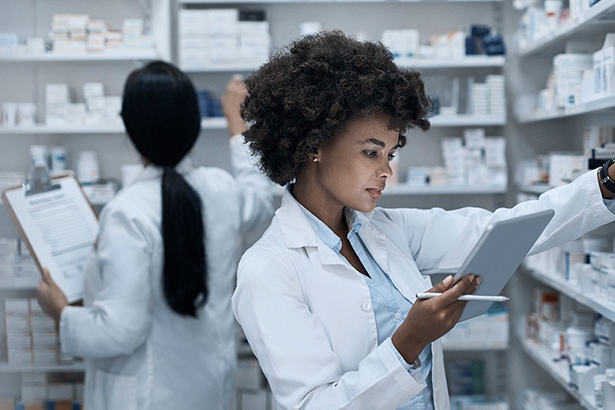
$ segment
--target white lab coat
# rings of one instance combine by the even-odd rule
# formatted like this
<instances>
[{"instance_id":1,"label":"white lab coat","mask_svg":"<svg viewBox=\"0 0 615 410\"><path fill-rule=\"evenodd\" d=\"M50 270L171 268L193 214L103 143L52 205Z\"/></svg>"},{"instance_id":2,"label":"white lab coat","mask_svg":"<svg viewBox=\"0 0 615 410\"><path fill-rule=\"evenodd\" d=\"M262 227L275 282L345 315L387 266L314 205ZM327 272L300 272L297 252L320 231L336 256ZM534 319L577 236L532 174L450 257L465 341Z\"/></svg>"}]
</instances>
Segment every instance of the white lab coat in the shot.
<instances>
[{"instance_id":1,"label":"white lab coat","mask_svg":"<svg viewBox=\"0 0 615 410\"><path fill-rule=\"evenodd\" d=\"M163 248L161 232L161 168L149 165L133 184L119 192L104 208L100 218L100 229L94 266L86 276L84 307L68 307L63 310L60 322L61 349L64 354L86 358L85 407L89 410L108 410L231 409L236 366L235 323L229 301L235 284L241 234L244 230L263 228L270 222L273 211L270 183L252 165L244 150L242 137L236 136L231 139L231 157L236 178L219 168L193 168L186 159L177 168L201 196L203 204L209 295L207 303L196 318L184 318L172 312L164 300L161 283Z\"/></svg>"},{"instance_id":2,"label":"white lab coat","mask_svg":"<svg viewBox=\"0 0 615 410\"><path fill-rule=\"evenodd\" d=\"M337 409L390 410L397 408L423 388L425 383L419 373L412 375L404 369L388 344L377 345L377 332L369 289L363 277L319 239L294 198L287 190L270 226L260 241L244 254L239 266L237 288L233 297L233 309L266 376L277 401L285 409L333 410ZM543 194L539 200L522 203L511 209L499 209L493 213L482 209L467 208L454 211L377 208L369 214L358 214L362 225L359 235L376 261L391 278L393 283L407 299L414 302L416 293L429 289L432 285L429 273L455 272L490 222L547 208L555 209L555 216L533 248L534 253L576 238L615 219L603 202L599 189L596 171L581 176L568 186L557 188ZM445 377L441 344L437 341L432 344L433 360L432 378L435 410L450 409Z\"/></svg>"}]
</instances>

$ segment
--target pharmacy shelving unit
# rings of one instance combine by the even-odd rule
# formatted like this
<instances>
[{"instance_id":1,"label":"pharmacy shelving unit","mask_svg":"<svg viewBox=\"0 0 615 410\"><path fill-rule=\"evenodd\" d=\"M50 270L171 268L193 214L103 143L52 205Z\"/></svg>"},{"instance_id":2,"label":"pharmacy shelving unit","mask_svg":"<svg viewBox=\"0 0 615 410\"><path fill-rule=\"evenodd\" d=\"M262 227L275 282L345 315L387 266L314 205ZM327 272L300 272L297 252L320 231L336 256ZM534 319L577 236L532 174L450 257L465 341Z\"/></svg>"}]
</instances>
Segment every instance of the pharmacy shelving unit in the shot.
<instances>
[{"instance_id":1,"label":"pharmacy shelving unit","mask_svg":"<svg viewBox=\"0 0 615 410\"><path fill-rule=\"evenodd\" d=\"M509 303L511 328L511 347L509 367L509 385L512 408L521 408L522 392L528 389L540 389L566 392L585 409L591 410L595 409L593 397L584 397L570 386L567 362L554 360L553 355L544 348L525 338L523 334L525 314L531 309L534 287L545 287L557 291L566 302L580 305L602 315L610 320L615 320L615 306L600 302L557 278L556 272L542 272L522 267L519 274L515 275L507 287L508 294L511 298ZM585 44L589 53L601 48L605 34L612 30L615 16L615 0L600 0L576 18L568 21L539 39L515 50L509 60L511 67L506 76L517 85L516 89L509 89L509 101L514 101L519 96L533 93L537 96L540 89L545 87L554 56L570 50L577 50L579 46ZM615 126L612 113L615 108L615 97L609 96L549 112L526 112L516 116L509 139L515 142L516 149L514 155L520 160L533 158L537 155L553 151L567 151L582 152L583 129L590 125ZM537 196L549 189L547 185L517 186L516 192ZM600 235L615 236L615 228L608 226L600 229Z\"/></svg>"},{"instance_id":2,"label":"pharmacy shelving unit","mask_svg":"<svg viewBox=\"0 0 615 410\"><path fill-rule=\"evenodd\" d=\"M571 387L568 361L561 358L545 346L525 337L520 317L518 321L512 321L519 326L513 329L515 340L521 351L521 365L527 369L533 369L535 364L540 370L536 372L527 371L524 375L528 384L525 388L536 388L540 386L546 390L554 390L560 389L566 392L584 408L588 410L598 410L594 403L594 397L590 395L584 395L576 389ZM615 321L615 304L609 302L597 295L584 292L576 285L571 284L562 279L563 275L556 272L542 270L534 267L522 266L516 280L526 285L530 284L553 290L559 293L561 299L565 299L565 303L575 303L583 306L611 321ZM511 300L515 298L528 300L531 296L531 288L527 286L519 286L513 291L517 293ZM548 375L549 383L545 383L544 374ZM535 377L541 379L539 383L536 383ZM528 364L528 360L534 364Z\"/></svg>"},{"instance_id":3,"label":"pharmacy shelving unit","mask_svg":"<svg viewBox=\"0 0 615 410\"><path fill-rule=\"evenodd\" d=\"M120 27L124 18L138 18L143 20L147 34L152 36L155 46L151 48L118 49L99 52L62 54L50 52L10 54L0 53L0 102L34 102L37 107L37 124L32 126L0 127L0 171L27 174L30 161L29 146L34 144L66 146L69 156L80 150L93 149L103 154L102 160L110 159L108 163L101 164L102 168L114 173L121 163L134 163L136 158L126 144L122 122L105 125L44 126L45 83L68 83L71 90L78 89L85 82L103 82L106 95L119 95L127 73L144 62L155 59L170 59L170 20L171 0L113 0L102 2L83 2L72 0L28 0L20 3L9 2L4 5L0 22L4 32L16 32L22 42L29 37L47 37L54 13L87 14L92 18L106 19L112 27ZM78 374L84 371L83 363L76 361L54 364L7 364L4 319L0 328L0 398L18 398L21 390L21 374L29 372L63 373ZM0 317L5 318L4 303L6 298L32 298L38 282L37 277L8 278L0 277ZM17 233L4 207L0 205L0 236L16 237ZM118 173L109 176L120 178Z\"/></svg>"}]
</instances>

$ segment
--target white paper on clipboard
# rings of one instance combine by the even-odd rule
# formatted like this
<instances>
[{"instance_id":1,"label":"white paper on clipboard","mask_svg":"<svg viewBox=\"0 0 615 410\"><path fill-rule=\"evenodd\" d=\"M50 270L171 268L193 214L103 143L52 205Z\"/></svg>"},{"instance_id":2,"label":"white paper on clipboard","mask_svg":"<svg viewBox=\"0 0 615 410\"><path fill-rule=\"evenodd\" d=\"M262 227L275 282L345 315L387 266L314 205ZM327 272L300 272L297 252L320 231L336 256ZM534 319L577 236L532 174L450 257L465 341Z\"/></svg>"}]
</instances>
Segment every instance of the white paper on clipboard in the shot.
<instances>
[{"instance_id":1,"label":"white paper on clipboard","mask_svg":"<svg viewBox=\"0 0 615 410\"><path fill-rule=\"evenodd\" d=\"M495 296L499 294L510 279L542 232L554 215L554 211L549 209L529 214L511 218L493 223L484 232L454 277L454 283L468 274L475 274L482 277L481 284L474 294ZM462 321L486 313L493 302L485 301L469 301L459 321Z\"/></svg>"},{"instance_id":2,"label":"white paper on clipboard","mask_svg":"<svg viewBox=\"0 0 615 410\"><path fill-rule=\"evenodd\" d=\"M50 179L44 186L33 187L29 192L27 187L20 186L6 189L2 195L5 205L30 251L39 269L47 268L51 276L65 294L69 303L83 299L84 274L98 234L98 218L81 186L73 174L65 174Z\"/></svg>"}]
</instances>

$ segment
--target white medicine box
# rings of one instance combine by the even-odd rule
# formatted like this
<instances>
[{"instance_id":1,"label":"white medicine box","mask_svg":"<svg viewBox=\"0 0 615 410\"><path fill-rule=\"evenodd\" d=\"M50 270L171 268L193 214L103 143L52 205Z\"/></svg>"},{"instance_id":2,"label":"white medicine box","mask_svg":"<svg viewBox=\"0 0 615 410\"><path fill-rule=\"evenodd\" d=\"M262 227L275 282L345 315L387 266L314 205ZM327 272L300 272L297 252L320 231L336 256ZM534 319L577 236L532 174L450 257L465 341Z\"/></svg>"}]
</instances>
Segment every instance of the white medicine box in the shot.
<instances>
[{"instance_id":1,"label":"white medicine box","mask_svg":"<svg viewBox=\"0 0 615 410\"><path fill-rule=\"evenodd\" d=\"M601 69L602 78L601 82L604 95L610 95L615 94L615 46L610 46L602 49L603 54L602 71Z\"/></svg>"},{"instance_id":2,"label":"white medicine box","mask_svg":"<svg viewBox=\"0 0 615 410\"><path fill-rule=\"evenodd\" d=\"M603 93L602 75L603 65L603 50L601 49L593 53L593 64L594 82L593 93L595 97L600 97Z\"/></svg>"}]
</instances>

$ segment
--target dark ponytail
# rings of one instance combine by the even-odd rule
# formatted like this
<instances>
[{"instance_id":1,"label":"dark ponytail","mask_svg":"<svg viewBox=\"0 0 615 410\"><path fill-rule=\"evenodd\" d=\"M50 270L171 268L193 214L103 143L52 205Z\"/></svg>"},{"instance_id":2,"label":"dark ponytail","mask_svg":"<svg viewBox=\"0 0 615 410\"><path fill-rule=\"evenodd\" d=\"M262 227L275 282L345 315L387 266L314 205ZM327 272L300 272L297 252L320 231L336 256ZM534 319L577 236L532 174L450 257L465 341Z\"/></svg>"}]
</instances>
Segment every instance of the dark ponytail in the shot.
<instances>
[{"instance_id":1,"label":"dark ponytail","mask_svg":"<svg viewBox=\"0 0 615 410\"><path fill-rule=\"evenodd\" d=\"M201 198L175 169L171 167L165 167L162 179L162 231L164 243L164 254L163 285L165 298L171 309L181 315L196 316L196 308L204 305L208 295L206 280L205 248L203 243L204 233L201 212L202 207Z\"/></svg>"},{"instance_id":2,"label":"dark ponytail","mask_svg":"<svg viewBox=\"0 0 615 410\"><path fill-rule=\"evenodd\" d=\"M208 296L206 256L204 241L204 228L201 197L174 168L192 148L200 132L200 115L195 89L189 78L171 63L156 61L132 72L125 83L122 106L122 117L127 131L133 143L143 157L164 170L161 183L162 209L161 227L164 246L164 257L162 282L165 299L172 310L180 315L197 317L197 309L205 305Z\"/></svg>"}]
</instances>

